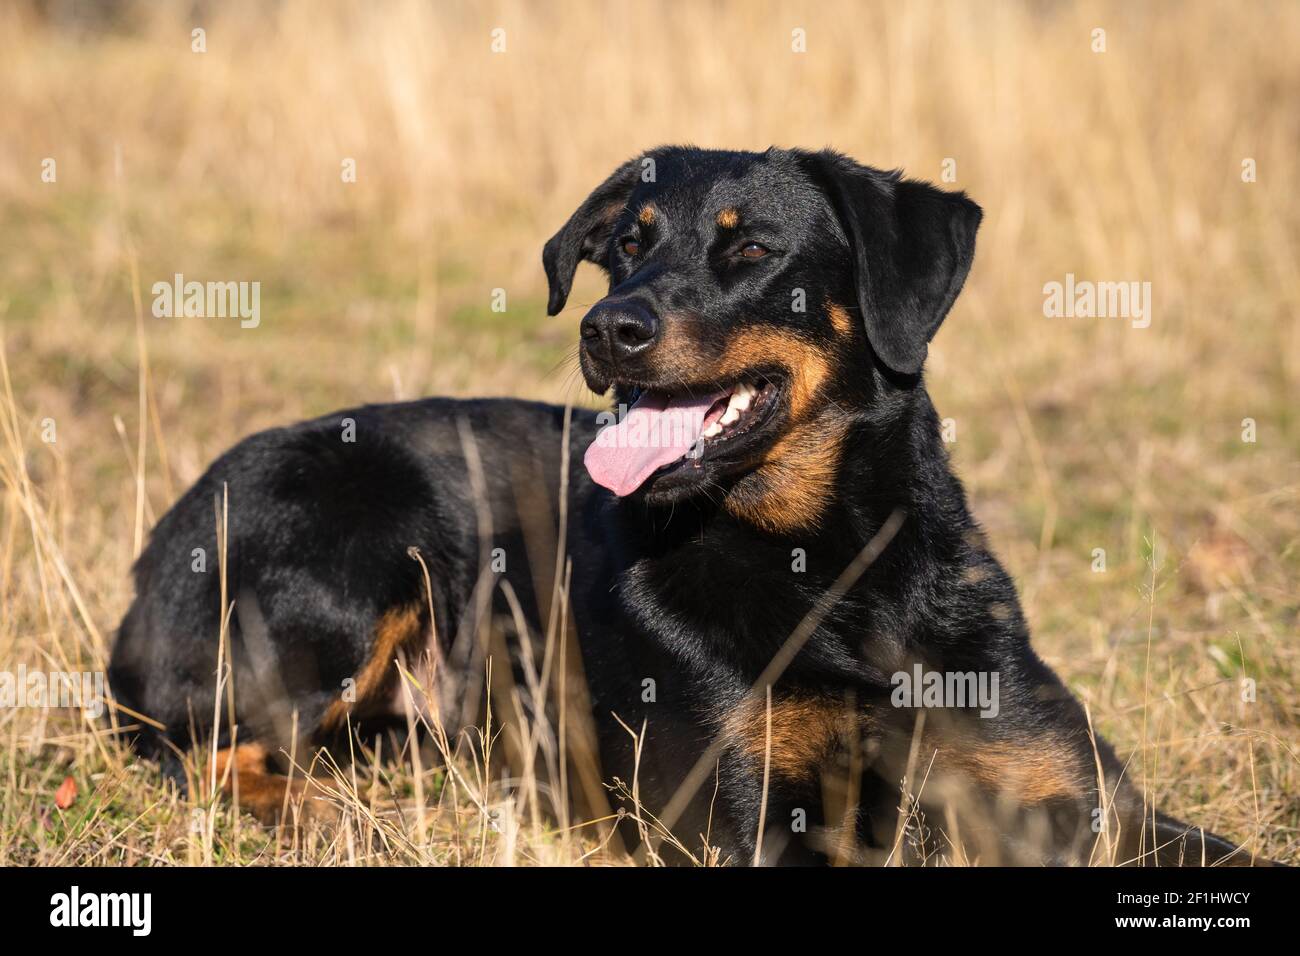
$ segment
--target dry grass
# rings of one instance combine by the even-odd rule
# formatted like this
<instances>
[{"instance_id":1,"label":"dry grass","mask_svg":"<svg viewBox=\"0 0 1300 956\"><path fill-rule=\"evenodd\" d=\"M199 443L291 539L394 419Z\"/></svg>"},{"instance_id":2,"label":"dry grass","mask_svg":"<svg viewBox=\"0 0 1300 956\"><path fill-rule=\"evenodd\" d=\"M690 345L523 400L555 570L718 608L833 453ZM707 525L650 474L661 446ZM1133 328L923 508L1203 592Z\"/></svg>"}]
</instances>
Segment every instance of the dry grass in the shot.
<instances>
[{"instance_id":1,"label":"dry grass","mask_svg":"<svg viewBox=\"0 0 1300 956\"><path fill-rule=\"evenodd\" d=\"M955 462L998 551L1020 583L1039 651L1079 692L1150 795L1169 811L1245 840L1271 857L1300 862L1298 592L1300 215L1292 196L1300 171L1300 8L1293 4L814 4L236 4L144 4L101 20L87 4L0 6L0 317L9 369L0 411L0 668L98 669L129 596L127 572L142 533L217 452L251 430L359 402L434 393L502 394L586 402L568 364L578 317L600 288L589 271L562 318L544 320L540 244L614 163L664 140L746 148L832 144L866 161L937 180L945 157L987 214L972 280L932 351L928 377L941 413L956 420ZM518 802L490 767L386 760L374 770L384 805L349 800L349 827L266 832L199 794L182 800L105 736L59 711L0 709L0 863L534 863L606 858L584 833L517 816ZM262 325L243 331L231 320L153 319L149 285L174 275L262 282ZM1152 281L1156 313L1148 330L1117 320L1045 320L1041 286L1070 272L1081 278ZM66 775L80 788L75 804L59 811L53 793ZM807 29L808 53L789 52L792 28ZM206 28L207 53L190 52L193 27ZM1092 28L1106 28L1108 52L1090 51ZM1240 678L1257 680L1258 700L1241 702ZM508 312L490 311L493 288L508 290ZM343 158L357 160L358 182L340 182ZM57 183L40 181L43 158L57 159ZM506 53L490 52L494 27L506 29ZM1106 549L1106 573L1090 571L1093 548ZM1258 182L1240 180L1245 157L1257 161ZM1242 419L1257 422L1258 441L1242 442Z\"/></svg>"}]
</instances>

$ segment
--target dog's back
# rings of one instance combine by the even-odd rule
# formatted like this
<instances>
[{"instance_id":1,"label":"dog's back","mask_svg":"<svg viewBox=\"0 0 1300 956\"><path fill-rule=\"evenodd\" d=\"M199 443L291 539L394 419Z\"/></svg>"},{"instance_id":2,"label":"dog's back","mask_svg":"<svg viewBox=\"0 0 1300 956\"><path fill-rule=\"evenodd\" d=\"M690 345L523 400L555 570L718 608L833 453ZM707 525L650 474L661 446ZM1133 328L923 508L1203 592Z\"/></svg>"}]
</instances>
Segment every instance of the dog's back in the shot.
<instances>
[{"instance_id":1,"label":"dog's back","mask_svg":"<svg viewBox=\"0 0 1300 956\"><path fill-rule=\"evenodd\" d=\"M555 513L564 409L514 400L433 400L363 407L251 436L220 457L159 522L135 568L136 598L122 623L108 673L116 702L166 728L146 724L137 740L143 753L159 753L164 738L182 749L209 736L213 718L224 597L233 610L226 623L229 656L235 661L235 721L242 734L289 743L287 721L312 729L373 658L376 632L399 624L411 632L397 641L414 659L434 618L450 655L473 591L481 547L505 547L511 555L501 577L512 582L534 627L539 619L527 550L509 547L520 534L517 495L523 492ZM579 413L573 426L579 440L590 430L590 415ZM228 745L229 723L223 724L219 745ZM431 597L424 589L425 571L434 589Z\"/></svg>"}]
</instances>

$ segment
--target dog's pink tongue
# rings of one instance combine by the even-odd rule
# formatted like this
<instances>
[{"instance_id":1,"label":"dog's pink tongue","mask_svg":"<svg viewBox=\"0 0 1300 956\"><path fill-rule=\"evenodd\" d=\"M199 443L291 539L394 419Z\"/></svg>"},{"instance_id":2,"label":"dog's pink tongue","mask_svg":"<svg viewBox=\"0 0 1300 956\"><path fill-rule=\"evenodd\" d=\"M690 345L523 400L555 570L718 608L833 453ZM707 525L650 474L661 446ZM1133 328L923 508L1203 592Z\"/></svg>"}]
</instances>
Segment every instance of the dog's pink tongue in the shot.
<instances>
[{"instance_id":1,"label":"dog's pink tongue","mask_svg":"<svg viewBox=\"0 0 1300 956\"><path fill-rule=\"evenodd\" d=\"M631 494L657 469L681 458L689 451L706 425L709 410L726 392L700 398L670 397L662 392L646 391L628 411L621 422L605 427L587 449L584 462L592 480L621 497ZM712 417L720 417L721 410Z\"/></svg>"}]
</instances>

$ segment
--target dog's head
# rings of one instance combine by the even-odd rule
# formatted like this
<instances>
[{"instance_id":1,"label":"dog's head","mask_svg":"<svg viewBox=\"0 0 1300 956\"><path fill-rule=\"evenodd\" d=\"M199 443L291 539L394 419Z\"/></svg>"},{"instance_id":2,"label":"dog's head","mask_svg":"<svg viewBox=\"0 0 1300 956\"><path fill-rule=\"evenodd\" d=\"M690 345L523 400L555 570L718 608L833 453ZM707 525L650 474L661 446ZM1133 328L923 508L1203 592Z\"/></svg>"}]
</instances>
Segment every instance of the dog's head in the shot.
<instances>
[{"instance_id":1,"label":"dog's head","mask_svg":"<svg viewBox=\"0 0 1300 956\"><path fill-rule=\"evenodd\" d=\"M640 494L653 506L708 494L736 515L775 532L816 525L823 514L851 421L881 398L882 389L915 386L931 339L958 294L972 261L980 208L964 196L861 165L831 151L769 150L762 154L666 147L636 158L619 168L589 196L543 250L552 316L564 308L579 261L597 263L609 274L609 292L581 321L580 364L588 386L632 407L619 424L605 429L586 455L592 477L621 496Z\"/></svg>"}]
</instances>

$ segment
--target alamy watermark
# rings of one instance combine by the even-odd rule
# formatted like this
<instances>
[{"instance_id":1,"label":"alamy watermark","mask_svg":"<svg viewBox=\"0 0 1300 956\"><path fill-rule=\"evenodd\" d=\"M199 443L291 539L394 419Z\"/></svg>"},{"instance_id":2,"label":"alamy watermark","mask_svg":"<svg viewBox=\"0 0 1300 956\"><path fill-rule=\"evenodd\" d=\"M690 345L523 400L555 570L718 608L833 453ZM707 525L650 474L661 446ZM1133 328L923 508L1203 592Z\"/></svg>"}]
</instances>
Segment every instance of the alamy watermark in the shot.
<instances>
[{"instance_id":1,"label":"alamy watermark","mask_svg":"<svg viewBox=\"0 0 1300 956\"><path fill-rule=\"evenodd\" d=\"M73 672L28 670L25 665L19 665L17 672L0 671L0 708L79 708L88 717L96 719L102 716L104 709L105 681L103 672Z\"/></svg>"},{"instance_id":2,"label":"alamy watermark","mask_svg":"<svg viewBox=\"0 0 1300 956\"><path fill-rule=\"evenodd\" d=\"M999 673L995 671L942 672L925 670L918 662L912 670L895 672L891 677L891 703L897 708L919 708L934 709L947 708L964 709L978 707L981 718L996 718L1000 712L999 693Z\"/></svg>"},{"instance_id":3,"label":"alamy watermark","mask_svg":"<svg viewBox=\"0 0 1300 956\"><path fill-rule=\"evenodd\" d=\"M597 413L597 423L601 429L593 444L608 448L658 448L681 447L693 444L700 435L706 418L706 409L675 409L656 416L629 416L629 407L622 403L615 409ZM626 428L613 427L626 422Z\"/></svg>"},{"instance_id":4,"label":"alamy watermark","mask_svg":"<svg viewBox=\"0 0 1300 956\"><path fill-rule=\"evenodd\" d=\"M62 928L93 927L118 927L131 929L133 937L150 936L151 924L152 894L147 892L82 892L78 885L72 885L68 892L53 894L50 899L51 910L49 920L51 926Z\"/></svg>"},{"instance_id":5,"label":"alamy watermark","mask_svg":"<svg viewBox=\"0 0 1300 956\"><path fill-rule=\"evenodd\" d=\"M150 289L153 294L152 313L157 318L195 317L200 318L239 318L241 328L256 328L260 323L260 281L211 281L204 283L196 281L185 281L183 274L175 273L172 282L162 281L155 282Z\"/></svg>"},{"instance_id":6,"label":"alamy watermark","mask_svg":"<svg viewBox=\"0 0 1300 956\"><path fill-rule=\"evenodd\" d=\"M1067 273L1064 282L1048 281L1042 290L1044 296L1043 315L1049 318L1128 318L1132 328L1144 329L1150 326L1152 318L1152 304L1151 281L1102 281L1076 280L1074 273Z\"/></svg>"}]
</instances>

